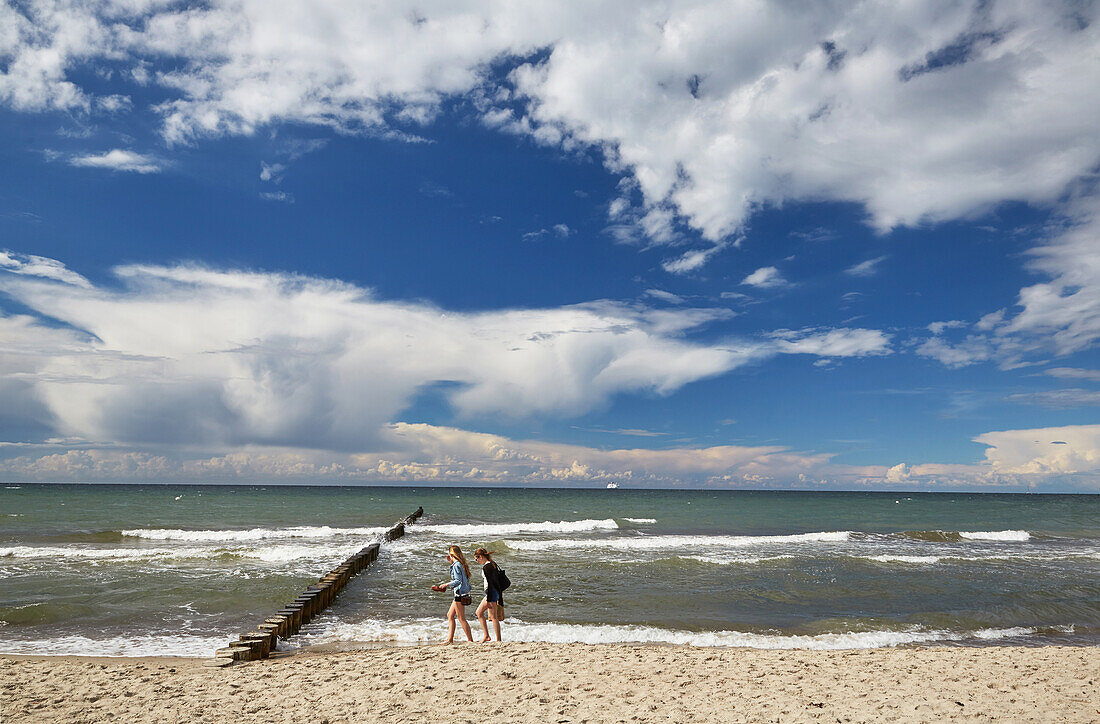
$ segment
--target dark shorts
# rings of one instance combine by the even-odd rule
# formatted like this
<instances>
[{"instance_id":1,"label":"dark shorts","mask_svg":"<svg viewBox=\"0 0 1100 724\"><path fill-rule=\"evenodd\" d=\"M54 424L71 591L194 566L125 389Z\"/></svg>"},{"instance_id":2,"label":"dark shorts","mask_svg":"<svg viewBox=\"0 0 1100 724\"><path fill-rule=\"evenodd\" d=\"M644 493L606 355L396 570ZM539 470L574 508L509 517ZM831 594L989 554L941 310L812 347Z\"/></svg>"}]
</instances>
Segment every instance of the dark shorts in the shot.
<instances>
[{"instance_id":1,"label":"dark shorts","mask_svg":"<svg viewBox=\"0 0 1100 724\"><path fill-rule=\"evenodd\" d=\"M502 594L500 591L493 589L489 589L486 593L486 600L490 603L495 603L503 605L503 599Z\"/></svg>"},{"instance_id":2,"label":"dark shorts","mask_svg":"<svg viewBox=\"0 0 1100 724\"><path fill-rule=\"evenodd\" d=\"M471 595L467 594L460 595L455 593L454 601L463 605L469 605L472 603L472 599Z\"/></svg>"}]
</instances>

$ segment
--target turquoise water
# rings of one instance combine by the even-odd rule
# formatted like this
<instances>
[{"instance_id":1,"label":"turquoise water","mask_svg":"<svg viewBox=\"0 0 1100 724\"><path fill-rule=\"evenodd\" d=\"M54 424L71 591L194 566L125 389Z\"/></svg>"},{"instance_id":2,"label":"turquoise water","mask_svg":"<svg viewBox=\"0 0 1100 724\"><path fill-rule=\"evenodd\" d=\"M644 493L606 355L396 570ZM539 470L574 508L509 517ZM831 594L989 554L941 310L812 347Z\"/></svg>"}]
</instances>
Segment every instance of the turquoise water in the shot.
<instances>
[{"instance_id":1,"label":"turquoise water","mask_svg":"<svg viewBox=\"0 0 1100 724\"><path fill-rule=\"evenodd\" d=\"M289 646L429 641L440 638L447 599L427 586L446 577L445 547L491 547L515 584L507 593L505 638L556 641L648 641L723 646L854 648L916 644L1100 644L1100 496L347 487L10 485L0 490L0 651L118 655L161 654L204 655L267 615L324 572L421 504L426 516L403 539L383 546L379 563L353 581L327 613L309 625Z\"/></svg>"}]
</instances>

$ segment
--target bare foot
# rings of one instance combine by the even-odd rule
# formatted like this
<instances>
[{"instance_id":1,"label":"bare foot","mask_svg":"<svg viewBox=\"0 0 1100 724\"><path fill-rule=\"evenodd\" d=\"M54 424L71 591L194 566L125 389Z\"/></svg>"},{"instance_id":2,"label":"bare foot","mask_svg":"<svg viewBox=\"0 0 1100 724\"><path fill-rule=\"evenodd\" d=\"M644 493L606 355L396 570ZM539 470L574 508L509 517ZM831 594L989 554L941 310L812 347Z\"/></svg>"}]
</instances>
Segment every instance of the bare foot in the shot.
<instances>
[{"instance_id":1,"label":"bare foot","mask_svg":"<svg viewBox=\"0 0 1100 724\"><path fill-rule=\"evenodd\" d=\"M480 643L485 643L490 641L490 637L488 636L484 636L480 641Z\"/></svg>"}]
</instances>

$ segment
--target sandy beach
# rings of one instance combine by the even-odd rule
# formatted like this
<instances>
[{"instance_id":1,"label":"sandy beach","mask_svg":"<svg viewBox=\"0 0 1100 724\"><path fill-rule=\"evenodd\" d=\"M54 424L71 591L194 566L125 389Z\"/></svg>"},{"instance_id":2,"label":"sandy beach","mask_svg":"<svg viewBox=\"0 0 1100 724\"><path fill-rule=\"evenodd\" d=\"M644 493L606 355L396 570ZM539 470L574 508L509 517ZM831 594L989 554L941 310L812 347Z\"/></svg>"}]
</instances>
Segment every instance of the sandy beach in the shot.
<instances>
[{"instance_id":1,"label":"sandy beach","mask_svg":"<svg viewBox=\"0 0 1100 724\"><path fill-rule=\"evenodd\" d=\"M220 669L204 667L201 660L160 658L0 657L0 711L5 722L189 722L193 721L350 722L379 721L522 722L923 721L928 720L1090 722L1100 719L1100 649L1094 647L984 648L943 647L849 651L774 651L656 646L506 643L501 646L404 647L330 653L302 653Z\"/></svg>"}]
</instances>

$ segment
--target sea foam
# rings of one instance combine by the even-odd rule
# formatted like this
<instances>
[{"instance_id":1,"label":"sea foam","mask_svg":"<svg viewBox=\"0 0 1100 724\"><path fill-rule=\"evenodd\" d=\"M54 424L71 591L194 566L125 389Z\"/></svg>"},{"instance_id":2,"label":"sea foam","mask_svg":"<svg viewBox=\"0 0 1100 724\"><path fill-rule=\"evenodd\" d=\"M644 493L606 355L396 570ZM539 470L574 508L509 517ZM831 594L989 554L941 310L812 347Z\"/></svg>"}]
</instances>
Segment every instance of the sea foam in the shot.
<instances>
[{"instance_id":1,"label":"sea foam","mask_svg":"<svg viewBox=\"0 0 1100 724\"><path fill-rule=\"evenodd\" d=\"M413 533L429 532L458 538L464 537L487 538L526 534L549 533L576 533L603 530L615 530L620 528L614 519L587 519L575 521L550 521L495 524L423 524L410 527L406 532Z\"/></svg>"},{"instance_id":2,"label":"sea foam","mask_svg":"<svg viewBox=\"0 0 1100 724\"><path fill-rule=\"evenodd\" d=\"M702 547L744 547L779 544L828 543L849 541L850 531L835 531L786 535L746 536L705 535L695 536L672 535L662 536L636 536L592 539L556 539L533 541L507 540L507 547L518 550L540 550L566 548L607 548L623 550L643 550L673 548L687 549Z\"/></svg>"},{"instance_id":3,"label":"sea foam","mask_svg":"<svg viewBox=\"0 0 1100 724\"><path fill-rule=\"evenodd\" d=\"M1030 539L1030 533L1025 530L1003 530L1001 531L978 531L974 532L962 531L959 532L960 537L965 539L978 540L1010 541L1026 541Z\"/></svg>"},{"instance_id":4,"label":"sea foam","mask_svg":"<svg viewBox=\"0 0 1100 724\"><path fill-rule=\"evenodd\" d=\"M515 618L508 618L503 621L506 638L510 641L601 644L622 643L645 643L686 645L704 647L744 647L762 649L812 649L829 650L883 648L908 644L944 641L991 640L1034 635L1039 629L1021 627L952 631L914 627L904 630L884 630L806 635L790 635L727 631L688 631L636 625L541 623L528 622ZM438 619L427 618L398 621L368 620L357 622L329 622L304 629L299 645L330 644L364 642L413 643L437 640L443 631Z\"/></svg>"},{"instance_id":5,"label":"sea foam","mask_svg":"<svg viewBox=\"0 0 1100 724\"><path fill-rule=\"evenodd\" d=\"M717 565L750 565L779 560L795 558L791 555L783 555L756 557L747 557L735 558L701 555L686 555L679 558Z\"/></svg>"},{"instance_id":6,"label":"sea foam","mask_svg":"<svg viewBox=\"0 0 1100 724\"><path fill-rule=\"evenodd\" d=\"M206 558L212 555L211 550L197 549L153 548L114 548L110 549L20 546L0 548L0 557L25 558L57 558L133 560L155 558Z\"/></svg>"},{"instance_id":7,"label":"sea foam","mask_svg":"<svg viewBox=\"0 0 1100 724\"><path fill-rule=\"evenodd\" d=\"M123 636L99 639L76 635L62 636L46 639L24 640L5 640L0 643L0 653L6 654L91 656L112 657L173 656L184 657L210 657L215 650L224 646L231 637L228 632L217 636L203 636L186 634L138 636Z\"/></svg>"},{"instance_id":8,"label":"sea foam","mask_svg":"<svg viewBox=\"0 0 1100 724\"><path fill-rule=\"evenodd\" d=\"M388 527L363 527L341 528L326 526L299 526L287 528L256 528L244 530L231 530L136 529L120 531L123 536L157 540L176 540L198 542L226 542L259 540L283 538L331 538L339 536L372 536L385 532Z\"/></svg>"}]
</instances>

